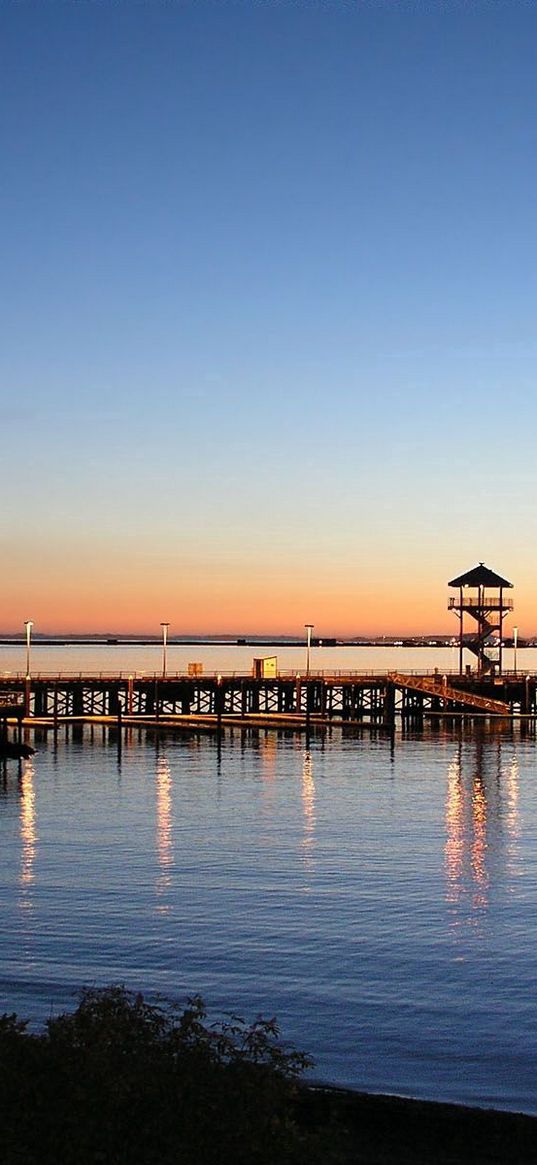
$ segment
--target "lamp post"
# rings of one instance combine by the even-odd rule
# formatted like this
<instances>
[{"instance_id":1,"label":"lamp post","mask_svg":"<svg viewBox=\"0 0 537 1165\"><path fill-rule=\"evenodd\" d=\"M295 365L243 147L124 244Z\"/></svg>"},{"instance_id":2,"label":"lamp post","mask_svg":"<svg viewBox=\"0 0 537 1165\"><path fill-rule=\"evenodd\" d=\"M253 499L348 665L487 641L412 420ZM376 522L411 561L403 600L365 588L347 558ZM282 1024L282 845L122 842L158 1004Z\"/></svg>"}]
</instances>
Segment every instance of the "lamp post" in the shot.
<instances>
[{"instance_id":1,"label":"lamp post","mask_svg":"<svg viewBox=\"0 0 537 1165\"><path fill-rule=\"evenodd\" d=\"M166 679L167 661L167 643L168 629L170 625L169 622L161 622L162 632L162 678Z\"/></svg>"},{"instance_id":2,"label":"lamp post","mask_svg":"<svg viewBox=\"0 0 537 1165\"><path fill-rule=\"evenodd\" d=\"M518 627L514 626L513 629L513 662L515 676L517 673L517 653L518 631Z\"/></svg>"},{"instance_id":3,"label":"lamp post","mask_svg":"<svg viewBox=\"0 0 537 1165\"><path fill-rule=\"evenodd\" d=\"M308 680L310 675L310 662L311 640L312 633L314 625L310 624L306 624L305 628L307 635L306 667L306 680Z\"/></svg>"},{"instance_id":4,"label":"lamp post","mask_svg":"<svg viewBox=\"0 0 537 1165\"><path fill-rule=\"evenodd\" d=\"M218 746L220 746L222 727L223 696L222 687L222 675L217 673L216 682L216 687L215 698L217 718L217 736Z\"/></svg>"},{"instance_id":5,"label":"lamp post","mask_svg":"<svg viewBox=\"0 0 537 1165\"><path fill-rule=\"evenodd\" d=\"M31 640L31 630L33 626L33 620L27 620L24 624L26 631L26 678L30 679L30 662Z\"/></svg>"}]
</instances>

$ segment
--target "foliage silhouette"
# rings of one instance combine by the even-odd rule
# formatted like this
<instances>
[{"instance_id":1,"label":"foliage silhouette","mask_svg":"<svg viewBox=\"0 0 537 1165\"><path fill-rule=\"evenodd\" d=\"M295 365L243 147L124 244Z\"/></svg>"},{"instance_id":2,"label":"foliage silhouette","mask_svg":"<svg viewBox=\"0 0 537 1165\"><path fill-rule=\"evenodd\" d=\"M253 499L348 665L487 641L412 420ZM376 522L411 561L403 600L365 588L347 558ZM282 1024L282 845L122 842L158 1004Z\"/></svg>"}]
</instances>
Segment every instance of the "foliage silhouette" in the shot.
<instances>
[{"instance_id":1,"label":"foliage silhouette","mask_svg":"<svg viewBox=\"0 0 537 1165\"><path fill-rule=\"evenodd\" d=\"M217 1165L270 1165L321 1160L317 1137L300 1129L294 1118L298 1079L310 1062L304 1054L281 1046L276 1021L259 1019L249 1026L237 1016L209 1025L202 998L194 997L183 1011L168 1001L149 1002L119 985L100 990L84 989L77 1010L49 1020L43 1033L31 1035L15 1015L0 1017L0 1093L3 1111L0 1123L0 1158L5 1165L154 1165Z\"/></svg>"}]
</instances>

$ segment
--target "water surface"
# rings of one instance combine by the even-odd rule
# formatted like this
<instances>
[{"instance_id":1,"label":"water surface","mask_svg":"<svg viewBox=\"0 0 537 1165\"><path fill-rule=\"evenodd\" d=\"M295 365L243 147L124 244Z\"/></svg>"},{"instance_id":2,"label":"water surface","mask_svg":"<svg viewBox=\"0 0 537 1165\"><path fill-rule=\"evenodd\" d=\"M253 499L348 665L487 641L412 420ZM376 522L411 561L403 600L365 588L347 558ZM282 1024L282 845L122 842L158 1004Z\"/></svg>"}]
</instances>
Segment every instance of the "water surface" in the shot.
<instances>
[{"instance_id":1,"label":"water surface","mask_svg":"<svg viewBox=\"0 0 537 1165\"><path fill-rule=\"evenodd\" d=\"M40 644L38 640L31 647L31 674L112 674L135 675L160 673L162 668L162 646L156 643L152 645L120 644L114 645ZM384 673L389 670L431 672L436 668L443 673L457 672L459 665L458 647L340 647L312 647L311 652L311 672L355 671ZM279 670L304 674L306 667L306 647L269 647L222 644L203 645L193 644L179 646L170 644L167 651L167 674L187 674L188 662L200 662L207 673L251 673L253 658L276 655ZM3 674L26 674L26 652L25 645L0 645L0 682ZM517 655L517 667L521 674L534 673L537 667L537 650L529 648L519 649ZM504 653L504 670L512 668L514 663L513 650L505 648ZM464 664L475 668L476 659L465 649Z\"/></svg>"},{"instance_id":2,"label":"water surface","mask_svg":"<svg viewBox=\"0 0 537 1165\"><path fill-rule=\"evenodd\" d=\"M213 736L156 738L131 729L118 756L116 732L98 728L38 739L36 756L18 771L11 761L0 785L1 1006L38 1021L68 1005L80 984L119 981L148 992L161 991L179 998L201 991L213 1010L236 1009L248 1016L276 1013L286 1036L316 1057L314 1077L366 1089L494 1105L537 1112L535 980L537 949L535 742L491 729L459 736L440 730L414 738L361 737L338 730L313 738L307 751L301 736L270 731L227 734L220 751Z\"/></svg>"}]
</instances>

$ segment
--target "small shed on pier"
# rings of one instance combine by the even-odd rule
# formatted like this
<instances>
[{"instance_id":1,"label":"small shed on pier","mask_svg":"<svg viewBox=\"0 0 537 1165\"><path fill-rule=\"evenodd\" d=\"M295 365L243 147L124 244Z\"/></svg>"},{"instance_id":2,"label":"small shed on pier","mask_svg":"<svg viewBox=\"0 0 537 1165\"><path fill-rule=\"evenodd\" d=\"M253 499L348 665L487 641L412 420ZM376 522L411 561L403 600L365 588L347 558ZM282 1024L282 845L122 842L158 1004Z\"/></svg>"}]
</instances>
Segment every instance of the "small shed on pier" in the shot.
<instances>
[{"instance_id":1,"label":"small shed on pier","mask_svg":"<svg viewBox=\"0 0 537 1165\"><path fill-rule=\"evenodd\" d=\"M253 658L252 676L257 679L274 678L277 676L277 656L271 656L269 657Z\"/></svg>"}]
</instances>

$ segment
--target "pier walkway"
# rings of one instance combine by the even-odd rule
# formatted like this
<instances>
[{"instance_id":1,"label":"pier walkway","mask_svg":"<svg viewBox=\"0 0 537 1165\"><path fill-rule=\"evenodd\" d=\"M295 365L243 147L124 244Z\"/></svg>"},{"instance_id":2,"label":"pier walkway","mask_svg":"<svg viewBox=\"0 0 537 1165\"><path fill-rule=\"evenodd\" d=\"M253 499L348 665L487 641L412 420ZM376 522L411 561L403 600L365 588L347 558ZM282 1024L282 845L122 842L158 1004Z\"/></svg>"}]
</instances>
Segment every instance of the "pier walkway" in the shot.
<instances>
[{"instance_id":1,"label":"pier walkway","mask_svg":"<svg viewBox=\"0 0 537 1165\"><path fill-rule=\"evenodd\" d=\"M57 722L74 719L131 717L147 723L169 718L185 723L196 719L244 722L262 719L288 725L306 720L330 723L336 722L390 726L398 717L404 722L418 722L428 716L504 717L516 715L537 718L537 676L505 675L501 677L449 674L418 675L388 671L380 674L351 672L347 673L312 673L307 678L290 672L260 679L247 674L177 675L92 675L38 674L29 678L5 674L0 680L0 720L19 719L24 712L25 721Z\"/></svg>"}]
</instances>

